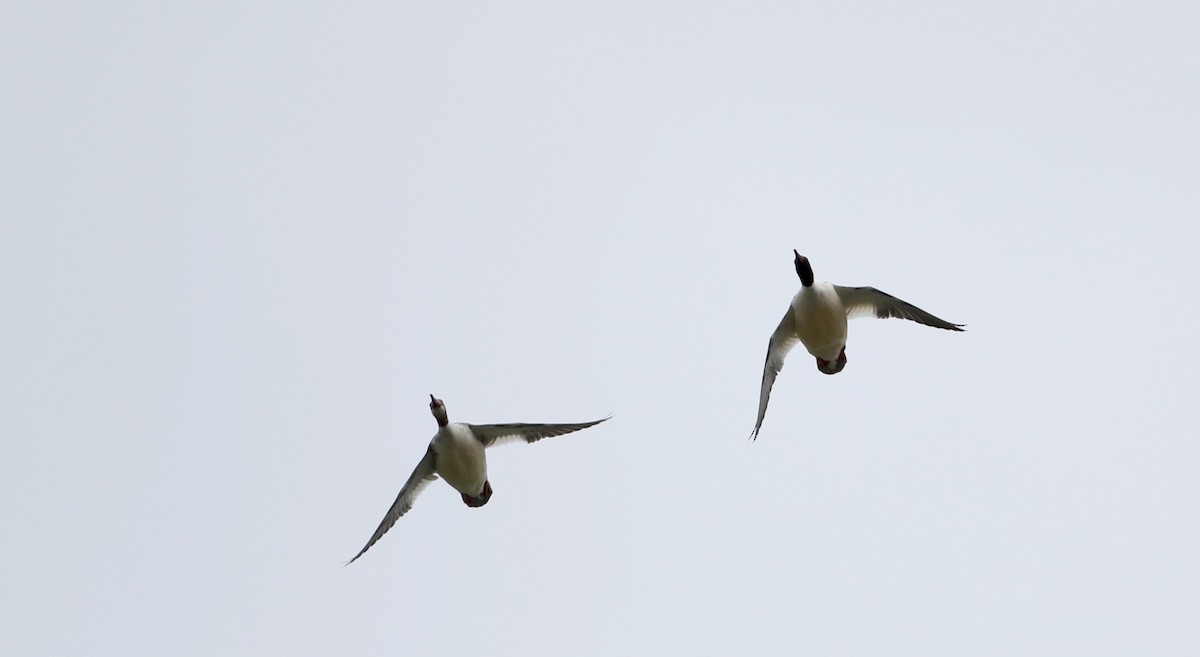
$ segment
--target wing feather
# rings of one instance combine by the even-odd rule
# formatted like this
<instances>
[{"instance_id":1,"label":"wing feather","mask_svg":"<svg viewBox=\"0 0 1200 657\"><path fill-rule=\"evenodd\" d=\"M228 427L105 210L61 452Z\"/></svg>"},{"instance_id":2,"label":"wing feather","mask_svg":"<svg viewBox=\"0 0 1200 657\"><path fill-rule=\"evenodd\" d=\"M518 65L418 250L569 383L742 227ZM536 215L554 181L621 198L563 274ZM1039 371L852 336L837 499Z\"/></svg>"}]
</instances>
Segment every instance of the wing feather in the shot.
<instances>
[{"instance_id":1,"label":"wing feather","mask_svg":"<svg viewBox=\"0 0 1200 657\"><path fill-rule=\"evenodd\" d=\"M411 509L419 493L431 482L439 478L436 472L436 463L437 455L430 447L400 491L397 497L371 538L355 557L348 561L346 565L352 563L360 557L386 533L395 524L397 520Z\"/></svg>"},{"instance_id":2,"label":"wing feather","mask_svg":"<svg viewBox=\"0 0 1200 657\"><path fill-rule=\"evenodd\" d=\"M786 356L799 340L796 330L793 309L789 306L788 310L771 336L764 365L757 418L755 426L750 438L755 440L764 419L771 391L778 373L782 370Z\"/></svg>"},{"instance_id":3,"label":"wing feather","mask_svg":"<svg viewBox=\"0 0 1200 657\"><path fill-rule=\"evenodd\" d=\"M845 307L849 318L871 315L883 319L895 317L905 319L936 328L955 331L962 331L965 325L951 323L898 298L872 287L845 287L834 286Z\"/></svg>"},{"instance_id":4,"label":"wing feather","mask_svg":"<svg viewBox=\"0 0 1200 657\"><path fill-rule=\"evenodd\" d=\"M468 425L476 437L487 447L522 440L527 443L532 443L545 438L569 434L598 424L608 420L610 416L595 421L579 423L562 423L548 424L526 423L508 423L500 424Z\"/></svg>"}]
</instances>

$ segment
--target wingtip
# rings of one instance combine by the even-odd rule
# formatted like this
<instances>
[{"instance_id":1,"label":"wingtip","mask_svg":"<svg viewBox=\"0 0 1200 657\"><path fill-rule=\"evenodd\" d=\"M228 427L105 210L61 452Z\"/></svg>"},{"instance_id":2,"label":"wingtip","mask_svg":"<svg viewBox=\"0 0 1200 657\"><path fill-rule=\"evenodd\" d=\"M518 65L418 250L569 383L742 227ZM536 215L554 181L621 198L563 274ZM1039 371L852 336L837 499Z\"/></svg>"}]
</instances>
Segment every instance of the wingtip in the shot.
<instances>
[{"instance_id":1,"label":"wingtip","mask_svg":"<svg viewBox=\"0 0 1200 657\"><path fill-rule=\"evenodd\" d=\"M612 418L613 414L610 412L609 414L597 420L592 421L584 423L589 427L595 426L605 422Z\"/></svg>"},{"instance_id":2,"label":"wingtip","mask_svg":"<svg viewBox=\"0 0 1200 657\"><path fill-rule=\"evenodd\" d=\"M353 563L358 559L366 553L374 543L373 541L372 543L365 547L357 554L351 559L347 561L342 564L343 567L347 566Z\"/></svg>"}]
</instances>

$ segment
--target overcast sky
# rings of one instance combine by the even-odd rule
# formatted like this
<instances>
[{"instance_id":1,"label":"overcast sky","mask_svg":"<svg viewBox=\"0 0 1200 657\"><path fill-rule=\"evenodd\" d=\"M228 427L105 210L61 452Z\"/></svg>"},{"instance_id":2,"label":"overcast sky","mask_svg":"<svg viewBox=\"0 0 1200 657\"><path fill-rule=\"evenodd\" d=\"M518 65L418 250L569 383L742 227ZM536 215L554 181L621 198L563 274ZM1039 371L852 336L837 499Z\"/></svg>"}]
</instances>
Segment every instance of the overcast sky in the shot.
<instances>
[{"instance_id":1,"label":"overcast sky","mask_svg":"<svg viewBox=\"0 0 1200 657\"><path fill-rule=\"evenodd\" d=\"M1195 302L1200 210L1200 5L1194 2L787 3L703 2L68 3L8 2L0 11L0 436L0 653L7 655L686 655L1180 656L1200 653L1200 449L1195 418L1200 369ZM854 320L843 373L825 377L799 347L779 377L759 440L750 443L767 340L798 287L791 249L809 256L819 280L879 287L969 330L956 334L898 320ZM370 536L435 432L427 395L444 398L453 421L612 421L578 434L489 452L494 498L476 510L440 481L359 562L343 567Z\"/></svg>"}]
</instances>

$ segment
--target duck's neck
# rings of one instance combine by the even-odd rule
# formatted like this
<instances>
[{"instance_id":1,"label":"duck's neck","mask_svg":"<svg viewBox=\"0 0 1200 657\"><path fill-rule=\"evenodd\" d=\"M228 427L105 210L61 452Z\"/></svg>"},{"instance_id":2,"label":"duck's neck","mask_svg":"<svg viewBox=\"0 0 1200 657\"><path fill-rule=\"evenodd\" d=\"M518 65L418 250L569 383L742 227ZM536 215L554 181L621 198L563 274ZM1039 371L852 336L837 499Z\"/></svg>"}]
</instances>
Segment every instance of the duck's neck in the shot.
<instances>
[{"instance_id":1,"label":"duck's neck","mask_svg":"<svg viewBox=\"0 0 1200 657\"><path fill-rule=\"evenodd\" d=\"M804 288L811 288L814 283L814 275L811 267L807 261L803 261L796 264L796 270Z\"/></svg>"}]
</instances>

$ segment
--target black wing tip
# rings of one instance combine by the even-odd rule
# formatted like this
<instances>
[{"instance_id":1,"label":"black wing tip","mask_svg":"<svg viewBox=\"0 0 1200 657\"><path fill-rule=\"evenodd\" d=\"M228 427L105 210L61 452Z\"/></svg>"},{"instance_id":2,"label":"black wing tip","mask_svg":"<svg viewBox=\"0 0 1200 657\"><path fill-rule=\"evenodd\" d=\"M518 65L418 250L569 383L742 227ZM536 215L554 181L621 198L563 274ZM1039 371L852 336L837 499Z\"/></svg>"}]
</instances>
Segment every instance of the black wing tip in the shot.
<instances>
[{"instance_id":1,"label":"black wing tip","mask_svg":"<svg viewBox=\"0 0 1200 657\"><path fill-rule=\"evenodd\" d=\"M569 422L557 423L562 426L571 427L571 432L572 432L598 425L612 418L612 414L610 413L602 418L596 420L581 422ZM552 425L556 423L548 423Z\"/></svg>"},{"instance_id":2,"label":"black wing tip","mask_svg":"<svg viewBox=\"0 0 1200 657\"><path fill-rule=\"evenodd\" d=\"M612 413L610 413L604 417L597 420L571 424L572 428L565 433L571 433L596 426L612 418Z\"/></svg>"},{"instance_id":3,"label":"black wing tip","mask_svg":"<svg viewBox=\"0 0 1200 657\"><path fill-rule=\"evenodd\" d=\"M378 540L378 538L374 538L365 546L351 559L343 564L343 567L347 566L353 563L365 554Z\"/></svg>"},{"instance_id":4,"label":"black wing tip","mask_svg":"<svg viewBox=\"0 0 1200 657\"><path fill-rule=\"evenodd\" d=\"M604 417L597 420L578 423L564 423L570 426L575 427L570 432L578 431L598 425L612 418L614 416L610 413Z\"/></svg>"},{"instance_id":5,"label":"black wing tip","mask_svg":"<svg viewBox=\"0 0 1200 657\"><path fill-rule=\"evenodd\" d=\"M965 332L966 324L959 324L946 321L936 317L924 311L920 311L930 318L930 319L902 312L896 312L886 308L877 308L875 316L879 319L899 318L936 328L958 332Z\"/></svg>"}]
</instances>

